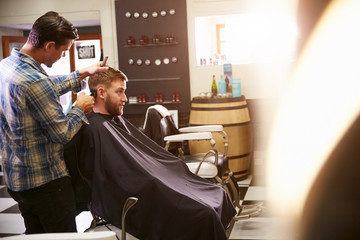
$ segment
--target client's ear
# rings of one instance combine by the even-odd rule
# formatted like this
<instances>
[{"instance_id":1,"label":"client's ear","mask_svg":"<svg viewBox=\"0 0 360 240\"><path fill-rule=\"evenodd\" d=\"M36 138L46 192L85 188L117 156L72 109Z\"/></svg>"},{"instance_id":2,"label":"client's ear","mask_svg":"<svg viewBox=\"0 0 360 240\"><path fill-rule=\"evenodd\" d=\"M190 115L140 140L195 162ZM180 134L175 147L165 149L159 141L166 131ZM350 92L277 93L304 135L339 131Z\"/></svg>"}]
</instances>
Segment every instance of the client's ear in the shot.
<instances>
[{"instance_id":1,"label":"client's ear","mask_svg":"<svg viewBox=\"0 0 360 240\"><path fill-rule=\"evenodd\" d=\"M97 90L97 95L102 99L106 98L104 96L105 90L101 87L100 86Z\"/></svg>"}]
</instances>

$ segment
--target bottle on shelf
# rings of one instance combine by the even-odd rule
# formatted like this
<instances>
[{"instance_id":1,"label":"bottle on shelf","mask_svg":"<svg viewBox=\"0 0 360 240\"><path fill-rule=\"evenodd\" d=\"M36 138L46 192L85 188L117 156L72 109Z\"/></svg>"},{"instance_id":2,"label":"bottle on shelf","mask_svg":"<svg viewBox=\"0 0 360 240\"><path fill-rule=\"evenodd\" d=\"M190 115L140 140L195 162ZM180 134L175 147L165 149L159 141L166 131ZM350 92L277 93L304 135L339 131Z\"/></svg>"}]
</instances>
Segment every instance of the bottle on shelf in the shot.
<instances>
[{"instance_id":1,"label":"bottle on shelf","mask_svg":"<svg viewBox=\"0 0 360 240\"><path fill-rule=\"evenodd\" d=\"M235 78L233 79L232 90L232 96L235 97L240 97L241 95L241 85L240 78Z\"/></svg>"},{"instance_id":2,"label":"bottle on shelf","mask_svg":"<svg viewBox=\"0 0 360 240\"><path fill-rule=\"evenodd\" d=\"M222 75L219 82L219 93L226 93L227 91L227 87L226 82L223 75Z\"/></svg>"},{"instance_id":3,"label":"bottle on shelf","mask_svg":"<svg viewBox=\"0 0 360 240\"><path fill-rule=\"evenodd\" d=\"M212 97L215 97L217 94L218 90L215 78L215 75L213 75L212 85L211 87Z\"/></svg>"},{"instance_id":4,"label":"bottle on shelf","mask_svg":"<svg viewBox=\"0 0 360 240\"><path fill-rule=\"evenodd\" d=\"M226 88L226 92L232 92L232 89L230 89L231 86L229 84L229 79L227 75L225 76Z\"/></svg>"}]
</instances>

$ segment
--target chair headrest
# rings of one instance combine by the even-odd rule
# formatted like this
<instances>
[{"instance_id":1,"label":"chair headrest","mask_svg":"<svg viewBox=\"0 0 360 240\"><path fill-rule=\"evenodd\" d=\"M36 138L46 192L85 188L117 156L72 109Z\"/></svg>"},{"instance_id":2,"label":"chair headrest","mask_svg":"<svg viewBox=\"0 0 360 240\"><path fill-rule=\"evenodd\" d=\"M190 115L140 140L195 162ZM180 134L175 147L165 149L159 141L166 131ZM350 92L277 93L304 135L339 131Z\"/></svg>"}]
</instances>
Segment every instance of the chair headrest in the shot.
<instances>
[{"instance_id":1,"label":"chair headrest","mask_svg":"<svg viewBox=\"0 0 360 240\"><path fill-rule=\"evenodd\" d=\"M145 129L147 121L148 115L149 110L151 109L155 109L162 117L163 118L167 116L171 116L171 115L168 109L161 105L155 104L157 105L150 106L147 110L145 115L145 119L143 129Z\"/></svg>"},{"instance_id":2,"label":"chair headrest","mask_svg":"<svg viewBox=\"0 0 360 240\"><path fill-rule=\"evenodd\" d=\"M148 108L148 110L150 109L154 109L158 111L161 115L163 117L169 116L171 115L167 108L163 107L165 106L160 105L156 104L158 105L154 105Z\"/></svg>"}]
</instances>

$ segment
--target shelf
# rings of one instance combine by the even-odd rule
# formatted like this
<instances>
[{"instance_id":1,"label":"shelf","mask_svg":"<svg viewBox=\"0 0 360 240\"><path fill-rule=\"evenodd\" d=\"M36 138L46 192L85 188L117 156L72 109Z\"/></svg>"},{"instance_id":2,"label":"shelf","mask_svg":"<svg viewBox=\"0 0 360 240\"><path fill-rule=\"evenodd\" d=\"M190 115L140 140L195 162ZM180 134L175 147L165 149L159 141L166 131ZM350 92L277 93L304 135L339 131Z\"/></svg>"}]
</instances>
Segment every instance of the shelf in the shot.
<instances>
[{"instance_id":1,"label":"shelf","mask_svg":"<svg viewBox=\"0 0 360 240\"><path fill-rule=\"evenodd\" d=\"M179 77L169 77L165 78L150 78L136 79L132 79L134 78L129 79L129 82L145 82L149 81L147 82L160 81L176 81L182 79Z\"/></svg>"},{"instance_id":2,"label":"shelf","mask_svg":"<svg viewBox=\"0 0 360 240\"><path fill-rule=\"evenodd\" d=\"M140 44L128 45L124 45L125 48L133 48L150 47L155 47L170 46L179 44L178 42L174 42L172 43L165 43L151 44L153 43L145 44Z\"/></svg>"},{"instance_id":3,"label":"shelf","mask_svg":"<svg viewBox=\"0 0 360 240\"><path fill-rule=\"evenodd\" d=\"M150 105L161 104L159 105L164 104L180 104L181 102L182 101L176 102L168 101L164 101L162 102L153 102L137 103L129 103L128 101L127 105Z\"/></svg>"}]
</instances>

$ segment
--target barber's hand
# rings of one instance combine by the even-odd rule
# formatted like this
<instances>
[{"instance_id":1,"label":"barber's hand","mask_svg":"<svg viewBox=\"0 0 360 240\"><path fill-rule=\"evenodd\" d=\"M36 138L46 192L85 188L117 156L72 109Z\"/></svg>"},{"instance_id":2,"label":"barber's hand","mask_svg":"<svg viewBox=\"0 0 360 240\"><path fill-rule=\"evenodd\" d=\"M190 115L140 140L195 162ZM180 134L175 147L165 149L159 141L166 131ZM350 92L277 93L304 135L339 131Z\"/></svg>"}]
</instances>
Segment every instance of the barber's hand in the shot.
<instances>
[{"instance_id":1,"label":"barber's hand","mask_svg":"<svg viewBox=\"0 0 360 240\"><path fill-rule=\"evenodd\" d=\"M102 62L98 62L98 63L91 65L87 67L83 68L79 70L80 78L83 79L97 72L103 71L107 71L109 68L108 62L103 66L101 66Z\"/></svg>"},{"instance_id":2,"label":"barber's hand","mask_svg":"<svg viewBox=\"0 0 360 240\"><path fill-rule=\"evenodd\" d=\"M85 92L81 92L77 97L77 103L74 105L80 107L84 113L85 114L90 113L92 110L94 106L95 101L94 97L85 95Z\"/></svg>"}]
</instances>

